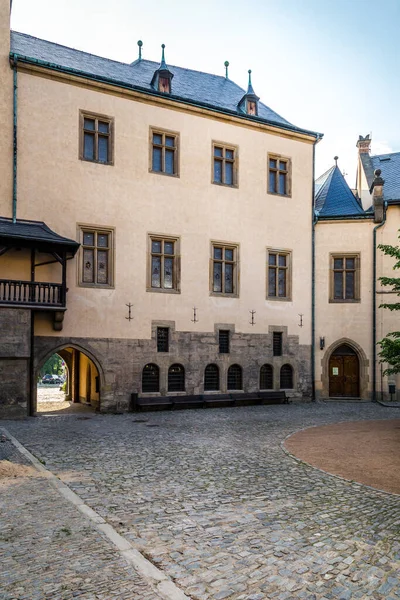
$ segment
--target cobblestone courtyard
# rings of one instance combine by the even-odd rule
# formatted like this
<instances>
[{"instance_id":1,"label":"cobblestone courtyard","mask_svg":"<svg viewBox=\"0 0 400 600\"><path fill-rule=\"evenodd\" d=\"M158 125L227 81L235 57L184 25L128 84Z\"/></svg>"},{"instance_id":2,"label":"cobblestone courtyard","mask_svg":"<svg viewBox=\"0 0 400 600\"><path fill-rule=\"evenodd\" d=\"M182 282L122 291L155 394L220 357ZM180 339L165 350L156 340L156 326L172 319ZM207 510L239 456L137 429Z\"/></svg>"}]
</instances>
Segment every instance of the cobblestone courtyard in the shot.
<instances>
[{"instance_id":1,"label":"cobblestone courtyard","mask_svg":"<svg viewBox=\"0 0 400 600\"><path fill-rule=\"evenodd\" d=\"M400 599L400 498L332 477L290 458L280 447L287 435L305 427L350 420L398 418L400 411L371 404L336 404L332 403L102 416L91 413L62 416L44 416L20 422L5 421L1 424L111 525L165 573L193 600L262 600L267 599L346 600L366 598L392 600ZM0 600L24 599L115 598L146 600L160 598L76 510L36 478L33 483L16 484L0 495L0 553L6 568L0 570ZM10 531L12 521L18 523L17 530Z\"/></svg>"}]
</instances>

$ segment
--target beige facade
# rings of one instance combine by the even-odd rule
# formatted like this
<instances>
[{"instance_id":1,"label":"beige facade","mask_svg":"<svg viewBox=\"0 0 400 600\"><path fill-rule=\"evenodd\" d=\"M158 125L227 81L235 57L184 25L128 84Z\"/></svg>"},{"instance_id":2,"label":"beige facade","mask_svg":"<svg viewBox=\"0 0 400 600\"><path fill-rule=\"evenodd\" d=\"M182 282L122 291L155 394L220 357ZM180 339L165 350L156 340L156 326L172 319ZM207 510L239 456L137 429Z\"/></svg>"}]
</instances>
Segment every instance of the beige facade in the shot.
<instances>
[{"instance_id":1,"label":"beige facade","mask_svg":"<svg viewBox=\"0 0 400 600\"><path fill-rule=\"evenodd\" d=\"M389 297L378 283L374 313L374 255L377 277L391 272L393 262L374 248L374 228L377 243L397 244L400 205L392 202L385 212L371 193L370 139L360 137L356 196L349 191L357 215L317 215L313 248L313 155L320 135L294 127L259 102L250 85L247 94L228 80L147 61L123 65L14 33L9 56L9 1L0 0L0 75L5 84L0 91L1 152L0 181L0 323L8 332L7 342L0 350L0 372L6 392L0 398L0 414L34 414L36 373L54 351L65 359L69 372L68 395L72 400L87 403L101 410L128 410L132 394L165 396L177 393L199 395L209 392L283 390L293 399L325 399L338 396L364 399L387 398L388 378L384 378L372 343L388 333L398 328L396 314L377 307ZM334 298L334 261L349 258L355 267L353 298ZM345 359L356 369L352 385L338 393L333 375ZM214 381L206 383L206 367L212 365ZM210 84L206 101L195 93ZM228 336L228 351L221 346L221 331ZM312 282L312 248L315 252L315 278ZM166 335L167 349L160 347L160 335ZM180 96L180 89L189 90L190 98Z\"/></svg>"},{"instance_id":2,"label":"beige facade","mask_svg":"<svg viewBox=\"0 0 400 600\"><path fill-rule=\"evenodd\" d=\"M103 410L127 410L132 392L142 394L142 376L145 365L153 362L161 369L159 393L170 393L170 366L177 363L185 368L185 391L189 394L204 393L204 370L208 363L217 364L220 374L219 392L229 391L229 367L236 363L243 371L238 390L253 391L260 388L260 367L267 363L273 366L272 387L282 389L281 367L289 364L292 374L287 394L294 398L311 397L311 231L313 148L319 135L278 122L254 114L256 100L252 99L252 111L243 116L244 102L235 110L222 110L162 94L100 81L22 58L26 46L10 59L16 72L18 137L17 220L42 221L59 235L82 244L75 257L66 257L66 310L45 310L42 305L33 311L34 342L33 377L51 350L81 352L78 399L89 398ZM58 294L63 288L63 270L45 248L37 246L33 260L30 249L17 244L0 257L1 279L32 282L32 259L34 263L34 282L41 282L40 293ZM174 244L174 289L156 289L151 278L153 240ZM108 127L108 164L85 159L85 125ZM153 171L153 135L171 136L176 146L173 175ZM12 128L12 72L8 58L9 46L3 45L2 72L6 77L8 92L2 98L4 121ZM233 269L233 289L225 292L215 287L216 257L220 250ZM233 186L225 180L215 184L215 155L233 151ZM284 291L274 297L268 287L268 261L277 260L273 278L284 277ZM85 283L92 256L96 268L109 262L103 284ZM169 328L170 351L164 356L157 352L157 326ZM13 190L9 186L2 195L2 217L11 216ZM230 331L230 351L226 357L219 350L219 330ZM99 235L106 236L107 250L87 248L84 240L97 240ZM4 32L8 26L7 0L1 0ZM281 352L273 352L274 333L280 334ZM271 184L271 160L275 160L276 183ZM18 44L27 44L25 36L18 34ZM95 367L88 373L87 356ZM98 370L97 392L92 378ZM8 171L13 172L10 147ZM26 289L38 290L27 282ZM229 269L223 259L221 269Z\"/></svg>"}]
</instances>

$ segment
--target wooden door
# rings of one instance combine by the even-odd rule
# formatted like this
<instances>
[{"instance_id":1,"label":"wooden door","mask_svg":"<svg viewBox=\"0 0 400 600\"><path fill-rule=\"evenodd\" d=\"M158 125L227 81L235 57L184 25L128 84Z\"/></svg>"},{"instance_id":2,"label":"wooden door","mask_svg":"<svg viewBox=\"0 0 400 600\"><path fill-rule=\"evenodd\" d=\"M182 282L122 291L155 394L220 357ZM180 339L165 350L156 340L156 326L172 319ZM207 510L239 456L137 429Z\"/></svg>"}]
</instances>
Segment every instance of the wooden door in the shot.
<instances>
[{"instance_id":1,"label":"wooden door","mask_svg":"<svg viewBox=\"0 0 400 600\"><path fill-rule=\"evenodd\" d=\"M359 397L359 366L358 357L355 355L332 355L329 362L329 395L333 397Z\"/></svg>"},{"instance_id":2,"label":"wooden door","mask_svg":"<svg viewBox=\"0 0 400 600\"><path fill-rule=\"evenodd\" d=\"M344 356L343 359L344 386L344 396L355 397L359 397L359 364L357 356Z\"/></svg>"}]
</instances>

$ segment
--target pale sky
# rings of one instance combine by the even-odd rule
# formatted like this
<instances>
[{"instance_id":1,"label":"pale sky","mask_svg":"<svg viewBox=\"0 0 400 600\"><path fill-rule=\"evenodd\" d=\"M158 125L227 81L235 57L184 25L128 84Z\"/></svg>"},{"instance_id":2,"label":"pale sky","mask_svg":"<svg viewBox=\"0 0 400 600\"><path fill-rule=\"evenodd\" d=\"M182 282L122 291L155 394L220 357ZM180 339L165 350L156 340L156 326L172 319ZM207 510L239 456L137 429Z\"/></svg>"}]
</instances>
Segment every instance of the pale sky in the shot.
<instances>
[{"instance_id":1,"label":"pale sky","mask_svg":"<svg viewBox=\"0 0 400 600\"><path fill-rule=\"evenodd\" d=\"M372 133L372 150L374 154L400 150L400 134L398 100L400 96L399 64L400 50L400 0L249 0L112 0L13 0L12 29L122 62L131 62L137 58L137 40L143 40L143 58L160 61L162 43L166 43L166 60L168 64L224 75L224 60L230 60L229 77L244 88L247 84L247 71L251 67L254 90L264 103L295 125L325 134L317 148L316 176L320 175L333 164L333 155L339 155L339 167L346 173L349 184L354 187L356 166L356 143L359 134Z\"/></svg>"}]
</instances>

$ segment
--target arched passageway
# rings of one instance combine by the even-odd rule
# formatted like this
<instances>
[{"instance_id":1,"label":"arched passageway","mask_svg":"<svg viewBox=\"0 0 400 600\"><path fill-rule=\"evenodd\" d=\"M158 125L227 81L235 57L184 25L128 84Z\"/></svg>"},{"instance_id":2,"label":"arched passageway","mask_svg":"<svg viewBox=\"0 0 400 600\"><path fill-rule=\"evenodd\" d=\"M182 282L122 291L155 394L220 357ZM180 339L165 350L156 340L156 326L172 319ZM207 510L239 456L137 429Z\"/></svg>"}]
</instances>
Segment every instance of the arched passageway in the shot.
<instances>
[{"instance_id":1,"label":"arched passageway","mask_svg":"<svg viewBox=\"0 0 400 600\"><path fill-rule=\"evenodd\" d=\"M36 375L37 385L36 396L34 400L33 413L61 410L68 408L74 405L82 405L98 410L100 409L101 383L100 370L96 360L82 349L70 346L66 346L47 353L40 361ZM43 373L44 366L46 371L53 371L49 373ZM58 408L53 404L58 401ZM42 400L45 405L43 409ZM49 403L53 403L52 408Z\"/></svg>"}]
</instances>

